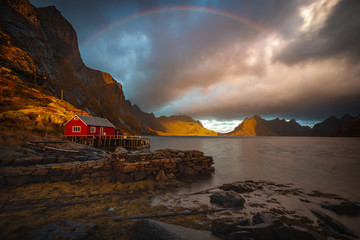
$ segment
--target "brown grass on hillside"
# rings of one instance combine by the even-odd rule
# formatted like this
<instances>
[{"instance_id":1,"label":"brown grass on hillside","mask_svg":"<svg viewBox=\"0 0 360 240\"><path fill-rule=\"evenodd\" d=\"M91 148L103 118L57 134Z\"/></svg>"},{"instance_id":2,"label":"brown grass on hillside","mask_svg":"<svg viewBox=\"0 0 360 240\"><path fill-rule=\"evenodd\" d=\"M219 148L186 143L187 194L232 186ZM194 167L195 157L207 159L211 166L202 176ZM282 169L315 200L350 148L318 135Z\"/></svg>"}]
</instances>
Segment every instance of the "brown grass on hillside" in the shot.
<instances>
[{"instance_id":1,"label":"brown grass on hillside","mask_svg":"<svg viewBox=\"0 0 360 240\"><path fill-rule=\"evenodd\" d=\"M212 136L216 136L219 134L211 130L206 129L196 122L192 122L174 121L170 121L168 122L163 122L164 127L166 128L166 132L165 133L163 132L157 131L158 134L164 136Z\"/></svg>"},{"instance_id":2,"label":"brown grass on hillside","mask_svg":"<svg viewBox=\"0 0 360 240\"><path fill-rule=\"evenodd\" d=\"M89 115L89 113L79 109L64 101L31 87L29 84L24 82L11 72L5 71L0 72L0 121L1 125L0 130L3 134L11 135L15 134L30 135L37 135L50 137L61 136L63 132L63 124L69 119L76 114Z\"/></svg>"}]
</instances>

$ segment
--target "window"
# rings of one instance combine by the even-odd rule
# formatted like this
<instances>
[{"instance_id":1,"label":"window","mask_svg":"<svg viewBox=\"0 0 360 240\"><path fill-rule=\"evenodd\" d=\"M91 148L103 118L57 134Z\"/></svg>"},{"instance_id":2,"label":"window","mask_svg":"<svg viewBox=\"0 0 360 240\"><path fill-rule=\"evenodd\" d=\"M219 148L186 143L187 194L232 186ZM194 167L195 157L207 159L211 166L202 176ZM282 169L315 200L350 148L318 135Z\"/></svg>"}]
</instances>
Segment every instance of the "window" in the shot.
<instances>
[{"instance_id":1,"label":"window","mask_svg":"<svg viewBox=\"0 0 360 240\"><path fill-rule=\"evenodd\" d=\"M78 120L80 119L76 116L75 115L74 120Z\"/></svg>"},{"instance_id":2,"label":"window","mask_svg":"<svg viewBox=\"0 0 360 240\"><path fill-rule=\"evenodd\" d=\"M96 127L90 127L90 133L95 133L96 131Z\"/></svg>"},{"instance_id":3,"label":"window","mask_svg":"<svg viewBox=\"0 0 360 240\"><path fill-rule=\"evenodd\" d=\"M79 126L73 126L73 132L80 132L81 131L81 127Z\"/></svg>"}]
</instances>

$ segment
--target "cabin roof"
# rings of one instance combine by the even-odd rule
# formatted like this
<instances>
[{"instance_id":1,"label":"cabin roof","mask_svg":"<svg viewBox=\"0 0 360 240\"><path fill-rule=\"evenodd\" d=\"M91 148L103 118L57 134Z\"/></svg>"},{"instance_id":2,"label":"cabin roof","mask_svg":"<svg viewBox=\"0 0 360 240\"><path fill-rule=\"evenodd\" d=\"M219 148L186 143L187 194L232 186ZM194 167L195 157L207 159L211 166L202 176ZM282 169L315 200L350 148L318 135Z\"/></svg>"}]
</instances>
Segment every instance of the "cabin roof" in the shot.
<instances>
[{"instance_id":1,"label":"cabin roof","mask_svg":"<svg viewBox=\"0 0 360 240\"><path fill-rule=\"evenodd\" d=\"M87 125L90 126L110 127L115 128L115 126L110 122L107 119L103 118L87 116L79 115L78 114L76 115L68 121L65 125L69 122L76 116L83 122Z\"/></svg>"},{"instance_id":2,"label":"cabin roof","mask_svg":"<svg viewBox=\"0 0 360 240\"><path fill-rule=\"evenodd\" d=\"M110 127L115 128L115 126L110 122L106 119L105 118L93 117L80 115L76 115L87 125L93 126Z\"/></svg>"}]
</instances>

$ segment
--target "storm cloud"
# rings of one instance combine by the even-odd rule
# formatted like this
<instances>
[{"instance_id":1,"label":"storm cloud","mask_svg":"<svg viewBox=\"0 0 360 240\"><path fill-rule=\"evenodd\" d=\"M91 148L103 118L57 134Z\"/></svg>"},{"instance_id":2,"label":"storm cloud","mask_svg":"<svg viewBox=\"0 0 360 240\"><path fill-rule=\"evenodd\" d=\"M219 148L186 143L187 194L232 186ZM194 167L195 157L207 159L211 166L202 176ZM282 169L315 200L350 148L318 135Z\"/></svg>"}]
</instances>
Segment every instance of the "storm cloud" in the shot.
<instances>
[{"instance_id":1,"label":"storm cloud","mask_svg":"<svg viewBox=\"0 0 360 240\"><path fill-rule=\"evenodd\" d=\"M305 121L319 121L330 115L360 114L360 43L360 2L356 0L281 0L277 1L255 0L235 0L219 1L215 0L181 1L105 1L31 0L36 6L55 5L74 27L78 34L80 50L85 63L90 67L108 72L123 85L126 97L146 111L160 115L183 114L189 115L219 129L227 130L225 122L219 127L214 121L235 121L256 114L266 117L294 118Z\"/></svg>"},{"instance_id":2,"label":"storm cloud","mask_svg":"<svg viewBox=\"0 0 360 240\"><path fill-rule=\"evenodd\" d=\"M325 11L330 11L328 17L323 20L324 21L323 25L317 26L316 23L308 29L294 39L289 45L277 58L287 64L293 64L310 60L321 60L330 58L342 58L350 61L351 63L358 64L360 55L360 13L360 2L356 0L342 0L331 9L324 10L326 4L337 3L337 1L319 1L318 7L314 4L312 12L306 13L311 25L311 21L322 20L319 16Z\"/></svg>"}]
</instances>

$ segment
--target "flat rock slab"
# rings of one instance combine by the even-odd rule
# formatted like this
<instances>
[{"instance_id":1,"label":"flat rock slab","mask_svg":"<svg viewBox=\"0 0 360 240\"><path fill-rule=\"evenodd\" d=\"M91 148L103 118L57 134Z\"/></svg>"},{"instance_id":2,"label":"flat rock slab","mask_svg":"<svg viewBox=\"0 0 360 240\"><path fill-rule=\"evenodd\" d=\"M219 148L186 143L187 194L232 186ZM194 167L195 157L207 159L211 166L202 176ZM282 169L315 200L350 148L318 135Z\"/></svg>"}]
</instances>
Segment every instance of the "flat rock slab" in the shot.
<instances>
[{"instance_id":1,"label":"flat rock slab","mask_svg":"<svg viewBox=\"0 0 360 240\"><path fill-rule=\"evenodd\" d=\"M215 236L213 236L211 232L207 231L202 231L171 224L164 223L156 220L146 219L147 220L142 220L136 223L135 227L136 237L137 240L193 240L191 239L198 240L220 240Z\"/></svg>"},{"instance_id":2,"label":"flat rock slab","mask_svg":"<svg viewBox=\"0 0 360 240\"><path fill-rule=\"evenodd\" d=\"M348 236L357 238L359 236L357 236L349 229L341 223L322 212L317 210L312 209L311 212L317 217L325 224L331 228L339 233L344 234Z\"/></svg>"},{"instance_id":3,"label":"flat rock slab","mask_svg":"<svg viewBox=\"0 0 360 240\"><path fill-rule=\"evenodd\" d=\"M34 232L29 238L29 240L40 240L57 239L76 240L80 240L85 239L94 233L95 227L96 225L92 223L86 223L67 221L61 222L55 222L48 225Z\"/></svg>"},{"instance_id":4,"label":"flat rock slab","mask_svg":"<svg viewBox=\"0 0 360 240\"><path fill-rule=\"evenodd\" d=\"M257 189L253 186L249 184L241 182L234 182L236 183L228 184L224 184L220 187L219 188L225 191L228 191L232 190L239 193L244 193L251 192Z\"/></svg>"},{"instance_id":5,"label":"flat rock slab","mask_svg":"<svg viewBox=\"0 0 360 240\"><path fill-rule=\"evenodd\" d=\"M357 203L353 202L342 202L339 204L321 204L321 207L332 211L340 215L355 216L359 216L360 214L360 207Z\"/></svg>"},{"instance_id":6,"label":"flat rock slab","mask_svg":"<svg viewBox=\"0 0 360 240\"><path fill-rule=\"evenodd\" d=\"M241 219L226 217L228 218L219 218L212 221L211 226L211 231L215 234L221 234L226 235L235 231L236 231L236 227L237 225L242 226L248 226L251 224L250 223L249 219Z\"/></svg>"}]
</instances>

